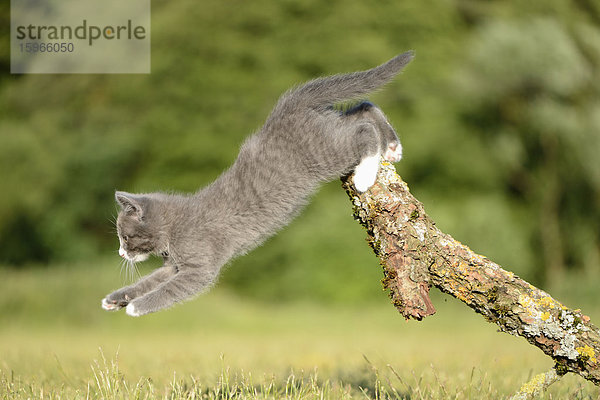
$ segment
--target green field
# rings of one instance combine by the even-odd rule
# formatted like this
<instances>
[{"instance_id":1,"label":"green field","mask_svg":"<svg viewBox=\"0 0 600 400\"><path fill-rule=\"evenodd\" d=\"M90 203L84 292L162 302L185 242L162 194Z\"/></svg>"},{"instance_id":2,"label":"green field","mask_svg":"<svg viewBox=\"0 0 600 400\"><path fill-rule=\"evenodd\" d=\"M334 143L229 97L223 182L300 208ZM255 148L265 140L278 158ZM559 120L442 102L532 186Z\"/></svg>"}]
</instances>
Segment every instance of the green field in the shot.
<instances>
[{"instance_id":1,"label":"green field","mask_svg":"<svg viewBox=\"0 0 600 400\"><path fill-rule=\"evenodd\" d=\"M551 369L552 361L521 339L497 332L494 327L453 299L437 294L433 297L439 313L421 322L404 322L382 293L378 301L355 304L332 303L324 305L307 301L276 304L247 299L219 285L212 292L168 311L135 319L122 313L107 313L100 308L100 300L105 293L122 283L117 266L100 263L94 267L78 266L20 270L3 269L0 287L0 398L332 398L468 399L502 398L515 392L531 375ZM600 393L598 388L576 376L567 376L549 389L547 398L596 399ZM592 318L598 320L598 309Z\"/></svg>"}]
</instances>

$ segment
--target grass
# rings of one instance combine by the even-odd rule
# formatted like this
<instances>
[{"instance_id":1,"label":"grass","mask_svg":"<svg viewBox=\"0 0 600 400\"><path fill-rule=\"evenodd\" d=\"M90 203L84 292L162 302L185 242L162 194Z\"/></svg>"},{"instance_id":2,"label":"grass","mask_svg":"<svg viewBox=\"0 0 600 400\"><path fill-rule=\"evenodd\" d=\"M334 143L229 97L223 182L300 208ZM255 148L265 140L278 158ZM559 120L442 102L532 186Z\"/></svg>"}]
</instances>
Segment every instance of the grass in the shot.
<instances>
[{"instance_id":1,"label":"grass","mask_svg":"<svg viewBox=\"0 0 600 400\"><path fill-rule=\"evenodd\" d=\"M307 301L278 304L250 300L219 287L193 301L164 312L132 319L121 313L107 313L100 309L100 300L107 292L121 284L115 268L100 265L95 268L60 267L49 269L3 270L0 286L0 393L2 399L54 398L111 399L400 399L473 399L506 398L533 375L551 369L552 361L521 339L497 332L494 327L459 303L442 295L433 298L439 314L420 322L405 322L390 305L384 294L371 303L325 305ZM568 375L549 389L544 398L597 399L600 393L597 387L577 376ZM600 316L588 311L594 321Z\"/></svg>"}]
</instances>

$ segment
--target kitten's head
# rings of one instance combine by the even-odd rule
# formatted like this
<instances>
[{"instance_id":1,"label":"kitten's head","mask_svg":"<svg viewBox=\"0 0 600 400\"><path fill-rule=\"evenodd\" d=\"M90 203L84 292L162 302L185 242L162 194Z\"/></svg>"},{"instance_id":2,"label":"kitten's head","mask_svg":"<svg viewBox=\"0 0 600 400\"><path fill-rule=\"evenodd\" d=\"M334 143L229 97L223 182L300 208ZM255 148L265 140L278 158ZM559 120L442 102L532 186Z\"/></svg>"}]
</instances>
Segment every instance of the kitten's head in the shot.
<instances>
[{"instance_id":1,"label":"kitten's head","mask_svg":"<svg viewBox=\"0 0 600 400\"><path fill-rule=\"evenodd\" d=\"M148 258L150 254L158 254L165 249L160 248L163 242L159 212L157 212L155 201L150 195L140 195L117 191L114 196L121 209L117 218L117 231L120 243L119 252L120 256L131 262L139 262L144 261Z\"/></svg>"}]
</instances>

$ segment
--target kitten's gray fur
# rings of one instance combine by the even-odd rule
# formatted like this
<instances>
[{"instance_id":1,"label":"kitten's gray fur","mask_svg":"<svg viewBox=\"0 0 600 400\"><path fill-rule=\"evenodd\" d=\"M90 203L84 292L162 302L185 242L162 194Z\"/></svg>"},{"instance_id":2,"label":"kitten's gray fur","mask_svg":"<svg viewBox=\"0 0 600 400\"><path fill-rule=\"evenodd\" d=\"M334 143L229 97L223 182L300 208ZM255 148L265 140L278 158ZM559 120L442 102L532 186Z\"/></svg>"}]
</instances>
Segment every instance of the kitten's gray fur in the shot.
<instances>
[{"instance_id":1,"label":"kitten's gray fur","mask_svg":"<svg viewBox=\"0 0 600 400\"><path fill-rule=\"evenodd\" d=\"M127 313L133 316L143 315L169 307L209 288L215 281L222 266L233 258L254 248L292 220L321 183L349 173L365 160L384 155L392 161L398 161L401 155L401 146L395 132L381 111L370 103L364 102L346 112L336 111L332 106L336 103L366 95L390 81L414 56L408 51L375 68L365 71L316 79L289 91L282 96L264 125L258 132L246 140L235 163L214 182L194 194L182 195L160 193L138 194L116 192L116 200L121 207L117 222L121 255L131 262L143 261L150 254L163 256L164 265L136 283L109 294L101 303L106 310L116 310L127 306Z\"/></svg>"}]
</instances>

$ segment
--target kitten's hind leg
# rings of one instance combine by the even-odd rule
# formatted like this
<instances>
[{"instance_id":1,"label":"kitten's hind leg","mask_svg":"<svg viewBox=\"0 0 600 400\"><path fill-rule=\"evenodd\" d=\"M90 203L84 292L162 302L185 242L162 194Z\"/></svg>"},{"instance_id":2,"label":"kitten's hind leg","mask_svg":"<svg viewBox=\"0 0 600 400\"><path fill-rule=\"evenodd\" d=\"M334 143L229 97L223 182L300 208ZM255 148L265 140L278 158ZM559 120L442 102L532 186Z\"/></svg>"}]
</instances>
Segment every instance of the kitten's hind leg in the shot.
<instances>
[{"instance_id":1,"label":"kitten's hind leg","mask_svg":"<svg viewBox=\"0 0 600 400\"><path fill-rule=\"evenodd\" d=\"M106 296L101 302L102 308L108 311L116 311L128 305L133 299L137 298L154 289L162 283L166 281L175 274L175 268L171 265L164 264L164 266L159 268L148 275L144 277L134 284L120 289Z\"/></svg>"},{"instance_id":2,"label":"kitten's hind leg","mask_svg":"<svg viewBox=\"0 0 600 400\"><path fill-rule=\"evenodd\" d=\"M378 132L373 124L368 123L364 123L358 126L356 133L356 146L357 150L361 155L359 164L355 167L353 181L354 185L359 192L364 192L374 184L376 179L379 168L380 150L380 141Z\"/></svg>"},{"instance_id":3,"label":"kitten's hind leg","mask_svg":"<svg viewBox=\"0 0 600 400\"><path fill-rule=\"evenodd\" d=\"M365 157L355 169L353 179L354 185L359 192L364 192L370 188L375 183L377 175L379 168L379 163L380 155L378 152L377 154L370 156Z\"/></svg>"},{"instance_id":4,"label":"kitten's hind leg","mask_svg":"<svg viewBox=\"0 0 600 400\"><path fill-rule=\"evenodd\" d=\"M368 120L374 123L380 136L381 145L383 156L385 160L394 163L400 161L402 157L402 146L396 132L389 122L387 118L380 108L369 102L363 102L347 112L346 115Z\"/></svg>"},{"instance_id":5,"label":"kitten's hind leg","mask_svg":"<svg viewBox=\"0 0 600 400\"><path fill-rule=\"evenodd\" d=\"M369 117L373 120L376 125L381 137L383 153L384 160L394 163L400 161L402 157L402 146L396 132L389 122L384 113L377 107L373 105L367 112Z\"/></svg>"}]
</instances>

